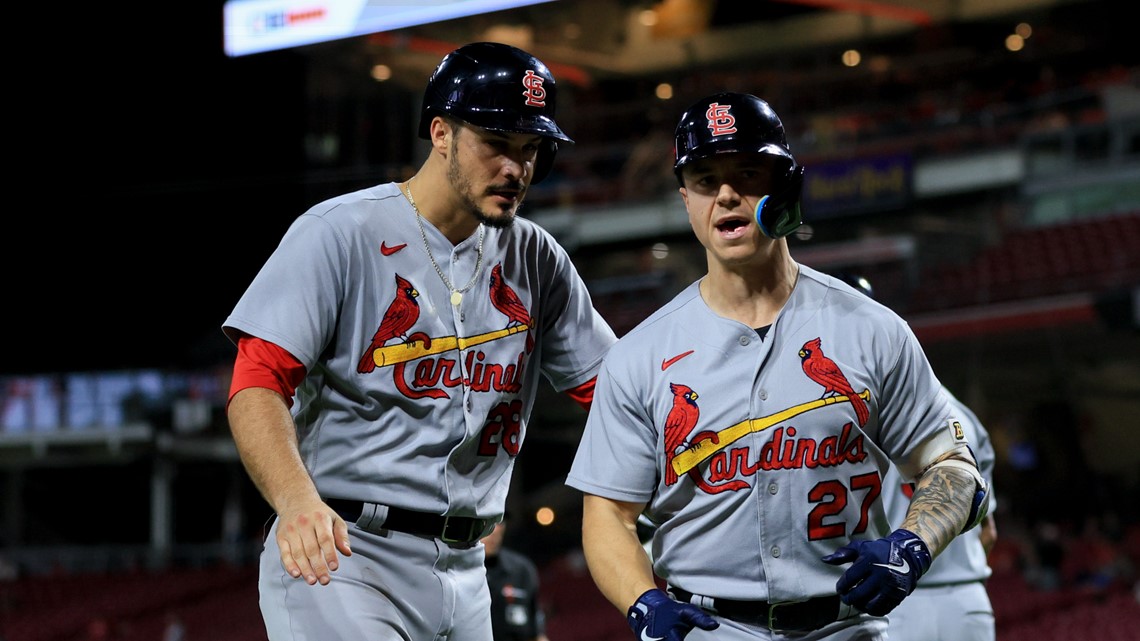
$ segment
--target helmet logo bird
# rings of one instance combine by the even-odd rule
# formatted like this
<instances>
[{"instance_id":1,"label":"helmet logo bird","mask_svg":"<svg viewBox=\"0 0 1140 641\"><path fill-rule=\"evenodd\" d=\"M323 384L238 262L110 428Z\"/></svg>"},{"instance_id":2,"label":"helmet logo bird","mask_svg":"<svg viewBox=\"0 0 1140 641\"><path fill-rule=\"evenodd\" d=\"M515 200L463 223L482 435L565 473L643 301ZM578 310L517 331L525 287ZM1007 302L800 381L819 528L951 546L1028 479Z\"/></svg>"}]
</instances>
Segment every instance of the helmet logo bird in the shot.
<instances>
[{"instance_id":1,"label":"helmet logo bird","mask_svg":"<svg viewBox=\"0 0 1140 641\"><path fill-rule=\"evenodd\" d=\"M806 342L799 352L803 370L807 376L824 387L823 398L832 395L844 395L848 397L853 408L860 427L865 426L869 416L869 410L865 402L854 390L837 364L825 355L821 346L821 339L817 337Z\"/></svg>"}]
</instances>

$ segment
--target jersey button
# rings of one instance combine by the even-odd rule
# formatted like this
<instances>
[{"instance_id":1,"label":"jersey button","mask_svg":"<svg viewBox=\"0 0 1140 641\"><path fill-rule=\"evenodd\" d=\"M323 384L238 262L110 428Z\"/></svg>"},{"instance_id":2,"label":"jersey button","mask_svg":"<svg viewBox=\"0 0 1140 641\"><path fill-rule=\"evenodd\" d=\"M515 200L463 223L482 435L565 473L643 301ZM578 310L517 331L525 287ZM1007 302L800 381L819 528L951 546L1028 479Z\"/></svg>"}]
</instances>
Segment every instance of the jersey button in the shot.
<instances>
[{"instance_id":1,"label":"jersey button","mask_svg":"<svg viewBox=\"0 0 1140 641\"><path fill-rule=\"evenodd\" d=\"M740 336L739 341L740 345L745 346L749 345L751 341L749 337L747 336Z\"/></svg>"},{"instance_id":2,"label":"jersey button","mask_svg":"<svg viewBox=\"0 0 1140 641\"><path fill-rule=\"evenodd\" d=\"M775 495L778 491L778 487L777 483L772 483L768 486L768 490L771 495Z\"/></svg>"},{"instance_id":3,"label":"jersey button","mask_svg":"<svg viewBox=\"0 0 1140 641\"><path fill-rule=\"evenodd\" d=\"M778 546L774 546L771 550L771 555L772 553L773 558L779 558L781 554L781 550Z\"/></svg>"},{"instance_id":4,"label":"jersey button","mask_svg":"<svg viewBox=\"0 0 1140 641\"><path fill-rule=\"evenodd\" d=\"M768 396L766 390L761 389L763 390L760 390L759 395L760 400L767 400Z\"/></svg>"}]
</instances>

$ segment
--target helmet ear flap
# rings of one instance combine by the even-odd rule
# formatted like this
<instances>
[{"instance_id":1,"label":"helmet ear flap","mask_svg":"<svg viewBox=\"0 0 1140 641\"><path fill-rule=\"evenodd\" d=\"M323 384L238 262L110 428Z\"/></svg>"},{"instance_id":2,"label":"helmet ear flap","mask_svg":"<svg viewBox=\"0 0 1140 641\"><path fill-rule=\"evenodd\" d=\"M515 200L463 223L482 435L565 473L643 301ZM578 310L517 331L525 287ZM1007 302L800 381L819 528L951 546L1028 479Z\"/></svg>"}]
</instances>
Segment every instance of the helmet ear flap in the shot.
<instances>
[{"instance_id":1,"label":"helmet ear flap","mask_svg":"<svg viewBox=\"0 0 1140 641\"><path fill-rule=\"evenodd\" d=\"M532 185L540 182L547 177L551 170L553 165L554 159L559 147L558 142L551 138L543 138L539 145L535 160L534 171L534 175L531 181Z\"/></svg>"},{"instance_id":2,"label":"helmet ear flap","mask_svg":"<svg viewBox=\"0 0 1140 641\"><path fill-rule=\"evenodd\" d=\"M771 194L761 198L756 207L755 216L761 231L767 236L774 239L785 237L790 234L802 224L802 216L800 204L803 184L804 166L798 165L790 168L782 181L782 185Z\"/></svg>"}]
</instances>

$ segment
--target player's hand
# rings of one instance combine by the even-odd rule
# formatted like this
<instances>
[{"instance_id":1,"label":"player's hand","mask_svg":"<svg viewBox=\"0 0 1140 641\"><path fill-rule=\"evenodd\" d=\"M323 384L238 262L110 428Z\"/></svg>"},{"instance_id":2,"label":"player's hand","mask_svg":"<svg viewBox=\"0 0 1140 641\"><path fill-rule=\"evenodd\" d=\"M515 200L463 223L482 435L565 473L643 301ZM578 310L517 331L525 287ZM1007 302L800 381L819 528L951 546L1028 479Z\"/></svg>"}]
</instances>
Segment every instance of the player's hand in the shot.
<instances>
[{"instance_id":1,"label":"player's hand","mask_svg":"<svg viewBox=\"0 0 1140 641\"><path fill-rule=\"evenodd\" d=\"M834 565L853 562L837 582L836 589L843 602L871 615L884 616L894 609L907 596L914 590L918 580L929 568L932 558L927 545L916 534L904 529L898 529L887 537L873 541L863 541L855 540L821 559L825 562Z\"/></svg>"},{"instance_id":2,"label":"player's hand","mask_svg":"<svg viewBox=\"0 0 1140 641\"><path fill-rule=\"evenodd\" d=\"M698 627L704 630L712 630L720 626L719 622L698 607L691 604L678 602L660 589L651 589L642 594L628 610L627 621L639 641L682 641L693 627Z\"/></svg>"},{"instance_id":3,"label":"player's hand","mask_svg":"<svg viewBox=\"0 0 1140 641\"><path fill-rule=\"evenodd\" d=\"M331 580L330 573L338 568L338 551L347 556L351 555L347 524L338 514L319 499L313 499L279 511L276 538L280 551L282 566L293 578L303 578L309 585L327 585Z\"/></svg>"}]
</instances>

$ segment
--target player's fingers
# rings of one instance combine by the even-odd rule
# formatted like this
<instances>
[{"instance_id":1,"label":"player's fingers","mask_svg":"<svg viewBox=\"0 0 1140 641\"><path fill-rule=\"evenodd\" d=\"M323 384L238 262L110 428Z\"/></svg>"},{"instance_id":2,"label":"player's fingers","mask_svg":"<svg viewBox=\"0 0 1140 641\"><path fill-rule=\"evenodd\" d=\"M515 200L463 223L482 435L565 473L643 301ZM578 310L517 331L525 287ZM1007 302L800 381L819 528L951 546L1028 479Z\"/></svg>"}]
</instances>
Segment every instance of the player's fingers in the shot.
<instances>
[{"instance_id":1,"label":"player's fingers","mask_svg":"<svg viewBox=\"0 0 1140 641\"><path fill-rule=\"evenodd\" d=\"M852 565L838 580L836 584L837 592L842 595L851 591L864 582L869 574L869 562L866 558L856 560Z\"/></svg>"},{"instance_id":2,"label":"player's fingers","mask_svg":"<svg viewBox=\"0 0 1140 641\"><path fill-rule=\"evenodd\" d=\"M821 558L821 560L826 563L834 565L839 565L853 561L857 558L858 554L855 550L847 546L843 546L832 553Z\"/></svg>"},{"instance_id":3,"label":"player's fingers","mask_svg":"<svg viewBox=\"0 0 1140 641\"><path fill-rule=\"evenodd\" d=\"M316 581L325 586L331 581L330 570L335 569L337 557L332 532L332 524L330 518L325 515L319 515L314 520L312 529L303 530L304 555L310 566Z\"/></svg>"},{"instance_id":4,"label":"player's fingers","mask_svg":"<svg viewBox=\"0 0 1140 641\"><path fill-rule=\"evenodd\" d=\"M330 572L336 570L339 565L337 550L340 545L343 535L337 533L339 521L341 529L344 521L337 517L333 517L326 527L322 525L317 530L317 542L320 561ZM327 580L321 583L326 584Z\"/></svg>"},{"instance_id":5,"label":"player's fingers","mask_svg":"<svg viewBox=\"0 0 1140 641\"><path fill-rule=\"evenodd\" d=\"M307 583L311 585L318 583L325 585L330 581L329 572L320 541L322 534L328 541L331 549L331 518L326 511L319 510L311 512L300 512L293 518L284 520L278 532L279 542L283 535L288 544L288 553L296 563ZM282 545L282 555L286 554L284 545Z\"/></svg>"},{"instance_id":6,"label":"player's fingers","mask_svg":"<svg viewBox=\"0 0 1140 641\"><path fill-rule=\"evenodd\" d=\"M862 609L865 612L874 616L884 616L894 609L898 604L893 598L880 594L870 599Z\"/></svg>"},{"instance_id":7,"label":"player's fingers","mask_svg":"<svg viewBox=\"0 0 1140 641\"><path fill-rule=\"evenodd\" d=\"M311 585L316 582L316 577L308 561L303 552L303 546L294 546L285 532L279 529L277 539L282 565L286 571L294 578L303 578Z\"/></svg>"},{"instance_id":8,"label":"player's fingers","mask_svg":"<svg viewBox=\"0 0 1140 641\"><path fill-rule=\"evenodd\" d=\"M869 602L881 592L878 582L874 580L874 576L863 578L846 589L843 594L843 601L864 610Z\"/></svg>"},{"instance_id":9,"label":"player's fingers","mask_svg":"<svg viewBox=\"0 0 1140 641\"><path fill-rule=\"evenodd\" d=\"M306 547L306 551L304 557L309 569L306 575L306 579L311 585L318 582L323 585L327 585L330 581L329 569L323 553L322 553L319 545L314 538Z\"/></svg>"},{"instance_id":10,"label":"player's fingers","mask_svg":"<svg viewBox=\"0 0 1140 641\"><path fill-rule=\"evenodd\" d=\"M690 625L706 630L711 630L719 627L719 622L715 620L712 616L701 610L695 608L690 610L685 610L681 615L681 620Z\"/></svg>"},{"instance_id":11,"label":"player's fingers","mask_svg":"<svg viewBox=\"0 0 1140 641\"><path fill-rule=\"evenodd\" d=\"M334 517L333 530L337 549L346 556L351 556L352 552L350 546L350 541L348 533L348 525L341 517Z\"/></svg>"}]
</instances>

